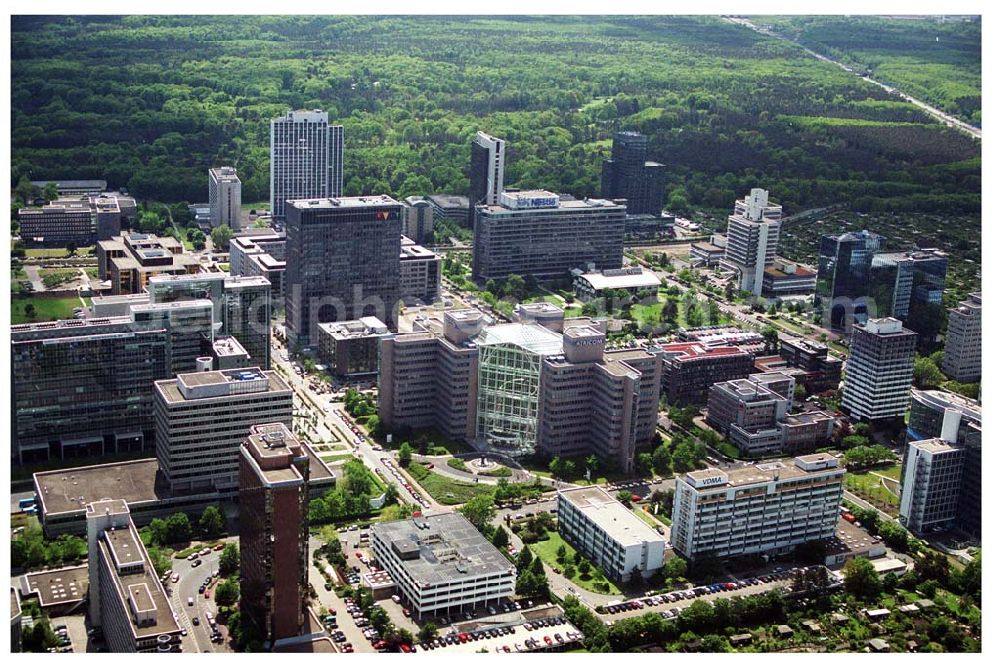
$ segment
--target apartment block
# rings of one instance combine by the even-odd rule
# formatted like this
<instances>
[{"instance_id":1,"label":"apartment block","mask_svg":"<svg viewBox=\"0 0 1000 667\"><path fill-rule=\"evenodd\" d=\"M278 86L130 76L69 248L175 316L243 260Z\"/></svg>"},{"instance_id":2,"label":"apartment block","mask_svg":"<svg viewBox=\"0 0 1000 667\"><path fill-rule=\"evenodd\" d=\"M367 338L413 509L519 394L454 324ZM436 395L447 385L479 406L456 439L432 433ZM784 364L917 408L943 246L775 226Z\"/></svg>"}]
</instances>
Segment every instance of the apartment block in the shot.
<instances>
[{"instance_id":1,"label":"apartment block","mask_svg":"<svg viewBox=\"0 0 1000 667\"><path fill-rule=\"evenodd\" d=\"M564 277L574 268L587 268L592 263L594 270L616 269L622 266L625 218L625 206L602 199L566 200L546 191L535 190L514 193L504 192L496 205L484 205L476 207L473 261L473 274L476 280L503 279L512 274L546 277Z\"/></svg>"},{"instance_id":2,"label":"apartment block","mask_svg":"<svg viewBox=\"0 0 1000 667\"><path fill-rule=\"evenodd\" d=\"M716 383L739 378L744 378L753 372L754 368L752 355L746 351L734 346L708 347L702 343L682 342L659 345L663 352L662 389L670 405L704 405L707 401L709 388Z\"/></svg>"},{"instance_id":3,"label":"apartment block","mask_svg":"<svg viewBox=\"0 0 1000 667\"><path fill-rule=\"evenodd\" d=\"M319 324L318 354L320 358L328 367L330 373L336 376L353 376L375 374L378 370L379 341L388 334L388 327L375 317L366 317L361 319L345 322Z\"/></svg>"},{"instance_id":4,"label":"apartment block","mask_svg":"<svg viewBox=\"0 0 1000 667\"><path fill-rule=\"evenodd\" d=\"M240 612L257 628L266 648L278 642L303 635L306 631L309 600L309 525L308 516L310 463L308 453L284 422L258 424L251 427L239 451L239 480Z\"/></svg>"},{"instance_id":5,"label":"apartment block","mask_svg":"<svg viewBox=\"0 0 1000 667\"><path fill-rule=\"evenodd\" d=\"M114 653L168 653L181 651L181 628L169 597L165 591L133 522L126 501L109 499L90 503L86 509L89 587L89 613L91 625L102 630L109 649Z\"/></svg>"},{"instance_id":6,"label":"apartment block","mask_svg":"<svg viewBox=\"0 0 1000 667\"><path fill-rule=\"evenodd\" d=\"M650 578L662 569L666 544L662 536L599 486L587 486L568 490L560 490L557 497L557 512L559 533L607 575L609 579L622 583L633 583L637 573L640 580Z\"/></svg>"},{"instance_id":7,"label":"apartment block","mask_svg":"<svg viewBox=\"0 0 1000 667\"><path fill-rule=\"evenodd\" d=\"M674 503L671 539L674 549L690 560L788 552L798 545L835 536L845 471L832 455L820 453L801 456L791 460L774 461L725 471L715 468L689 472L677 481Z\"/></svg>"},{"instance_id":8,"label":"apartment block","mask_svg":"<svg viewBox=\"0 0 1000 667\"><path fill-rule=\"evenodd\" d=\"M975 382L980 379L982 368L982 293L973 293L957 307L949 310L947 334L942 362L942 371L949 377L959 382Z\"/></svg>"},{"instance_id":9,"label":"apartment block","mask_svg":"<svg viewBox=\"0 0 1000 667\"><path fill-rule=\"evenodd\" d=\"M864 419L869 420L902 417L908 407L916 350L917 335L903 327L899 320L892 318L871 318L863 325L854 325L849 354L846 367L842 403L842 408L854 420Z\"/></svg>"},{"instance_id":10,"label":"apartment block","mask_svg":"<svg viewBox=\"0 0 1000 667\"><path fill-rule=\"evenodd\" d=\"M395 327L400 297L401 205L389 196L376 196L292 201L287 208L286 328L290 343L300 347L316 343L318 323L345 321L373 316Z\"/></svg>"},{"instance_id":11,"label":"apartment block","mask_svg":"<svg viewBox=\"0 0 1000 667\"><path fill-rule=\"evenodd\" d=\"M371 546L376 562L391 576L397 587L397 592L408 604L418 619L433 618L471 609L485 608L513 595L517 571L512 563L495 547L459 512L418 517L401 521L373 524L371 528Z\"/></svg>"},{"instance_id":12,"label":"apartment block","mask_svg":"<svg viewBox=\"0 0 1000 667\"><path fill-rule=\"evenodd\" d=\"M256 368L223 371L211 370L180 374L174 379L158 381L154 385L154 411L156 423L156 451L161 471L170 490L196 491L200 489L228 490L237 487L239 450L252 425L263 423L282 423L292 427L292 390L277 373Z\"/></svg>"},{"instance_id":13,"label":"apartment block","mask_svg":"<svg viewBox=\"0 0 1000 667\"><path fill-rule=\"evenodd\" d=\"M288 200L341 197L343 184L343 126L329 124L328 112L319 110L297 110L288 112L285 116L271 120L270 147L270 202L272 218L285 219Z\"/></svg>"}]
</instances>

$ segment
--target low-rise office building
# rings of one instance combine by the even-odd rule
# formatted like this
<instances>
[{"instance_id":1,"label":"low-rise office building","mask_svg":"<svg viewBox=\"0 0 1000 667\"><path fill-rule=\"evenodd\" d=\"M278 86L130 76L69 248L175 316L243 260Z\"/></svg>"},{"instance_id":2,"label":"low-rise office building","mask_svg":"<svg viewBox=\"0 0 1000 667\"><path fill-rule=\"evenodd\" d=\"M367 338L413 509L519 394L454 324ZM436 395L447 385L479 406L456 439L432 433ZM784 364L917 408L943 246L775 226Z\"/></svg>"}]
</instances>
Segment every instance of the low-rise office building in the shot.
<instances>
[{"instance_id":1,"label":"low-rise office building","mask_svg":"<svg viewBox=\"0 0 1000 667\"><path fill-rule=\"evenodd\" d=\"M565 200L550 192L536 190L512 193L502 192L499 205L476 206L473 263L473 275L476 280L504 279L511 274L556 277L566 276L570 270L593 265L596 270L614 269L622 266L626 207L603 199Z\"/></svg>"},{"instance_id":2,"label":"low-rise office building","mask_svg":"<svg viewBox=\"0 0 1000 667\"><path fill-rule=\"evenodd\" d=\"M762 295L769 298L786 298L793 295L798 296L812 295L815 291L817 276L817 272L809 268L777 256L774 263L764 269L762 288Z\"/></svg>"},{"instance_id":3,"label":"low-rise office building","mask_svg":"<svg viewBox=\"0 0 1000 667\"><path fill-rule=\"evenodd\" d=\"M87 505L87 522L90 616L91 625L101 628L110 651L116 653L157 653L180 652L181 625L131 518L126 501L104 499Z\"/></svg>"},{"instance_id":4,"label":"low-rise office building","mask_svg":"<svg viewBox=\"0 0 1000 667\"><path fill-rule=\"evenodd\" d=\"M766 341L760 332L750 329L746 329L733 325L721 325L681 328L676 331L676 339L680 342L694 342L710 349L725 347L734 347L756 356L760 355L766 347Z\"/></svg>"},{"instance_id":5,"label":"low-rise office building","mask_svg":"<svg viewBox=\"0 0 1000 667\"><path fill-rule=\"evenodd\" d=\"M714 235L710 242L700 242L692 243L690 251L690 262L694 267L716 268L724 258L726 253L725 240L725 235Z\"/></svg>"},{"instance_id":6,"label":"low-rise office building","mask_svg":"<svg viewBox=\"0 0 1000 667\"><path fill-rule=\"evenodd\" d=\"M171 237L159 237L149 234L131 232L98 242L96 250L100 280L111 282L110 293L115 295L140 293L144 291L151 276L163 274L178 275L200 272L200 263L197 258L186 253L181 242Z\"/></svg>"},{"instance_id":7,"label":"low-rise office building","mask_svg":"<svg viewBox=\"0 0 1000 667\"><path fill-rule=\"evenodd\" d=\"M667 402L673 405L703 405L707 402L709 388L716 383L745 377L754 371L753 357L750 353L737 347L727 346L710 348L700 343L681 342L664 344L659 346L663 353L662 383Z\"/></svg>"},{"instance_id":8,"label":"low-rise office building","mask_svg":"<svg viewBox=\"0 0 1000 667\"><path fill-rule=\"evenodd\" d=\"M401 240L399 276L400 280L400 295L406 305L412 304L418 301L428 304L438 300L440 293L441 267L441 259L439 255L415 243L404 235Z\"/></svg>"},{"instance_id":9,"label":"low-rise office building","mask_svg":"<svg viewBox=\"0 0 1000 667\"><path fill-rule=\"evenodd\" d=\"M693 471L676 481L671 538L674 549L690 560L788 552L797 545L831 537L836 530L845 471L834 456L822 453L801 456L789 461L774 461L725 471L715 468Z\"/></svg>"},{"instance_id":10,"label":"low-rise office building","mask_svg":"<svg viewBox=\"0 0 1000 667\"><path fill-rule=\"evenodd\" d=\"M260 423L284 423L290 427L292 423L292 389L277 373L256 368L246 368L226 371L207 370L177 375L176 379L158 381L154 385L154 411L156 423L156 444L157 458L166 483L174 491L197 491L203 489L231 490L237 487L239 449L251 426Z\"/></svg>"},{"instance_id":11,"label":"low-rise office building","mask_svg":"<svg viewBox=\"0 0 1000 667\"><path fill-rule=\"evenodd\" d=\"M830 354L827 346L807 338L787 336L779 336L779 353L782 359L786 360L791 367L803 371L803 375L796 375L796 381L802 383L810 393L817 393L838 388L841 379L843 368L843 362Z\"/></svg>"},{"instance_id":12,"label":"low-rise office building","mask_svg":"<svg viewBox=\"0 0 1000 667\"><path fill-rule=\"evenodd\" d=\"M468 227L468 222L470 205L468 197L459 195L441 194L428 196L426 200L430 202L435 220L445 220L457 223L463 227Z\"/></svg>"},{"instance_id":13,"label":"low-rise office building","mask_svg":"<svg viewBox=\"0 0 1000 667\"><path fill-rule=\"evenodd\" d=\"M92 180L49 180L31 181L31 185L41 190L51 183L56 185L57 192L59 196L74 195L98 195L105 191L108 185L106 180L90 179Z\"/></svg>"},{"instance_id":14,"label":"low-rise office building","mask_svg":"<svg viewBox=\"0 0 1000 667\"><path fill-rule=\"evenodd\" d=\"M38 208L31 207L18 209L19 234L26 247L64 247L71 242L82 248L94 244L96 240L96 221L88 202L84 200L71 200L61 201L57 200Z\"/></svg>"},{"instance_id":15,"label":"low-rise office building","mask_svg":"<svg viewBox=\"0 0 1000 667\"><path fill-rule=\"evenodd\" d=\"M487 607L513 595L517 571L512 563L477 530L462 514L455 512L418 517L400 521L374 524L371 528L371 546L376 562L391 575L397 586L397 590L418 618L434 617Z\"/></svg>"},{"instance_id":16,"label":"low-rise office building","mask_svg":"<svg viewBox=\"0 0 1000 667\"><path fill-rule=\"evenodd\" d=\"M379 340L389 332L387 326L375 317L364 317L353 321L320 324L318 330L318 352L321 360L326 363L332 375L341 376L355 376L378 373L378 360Z\"/></svg>"},{"instance_id":17,"label":"low-rise office building","mask_svg":"<svg viewBox=\"0 0 1000 667\"><path fill-rule=\"evenodd\" d=\"M597 485L560 491L557 500L557 509L559 533L605 573L609 579L623 583L633 582L637 572L641 580L651 577L662 569L666 544L663 537L603 489Z\"/></svg>"},{"instance_id":18,"label":"low-rise office building","mask_svg":"<svg viewBox=\"0 0 1000 667\"><path fill-rule=\"evenodd\" d=\"M651 294L655 297L657 291L660 286L660 279L651 271L642 267L636 266L618 269L608 269L597 272L584 272L580 270L573 271L574 277L574 290L579 299L586 301L602 296L613 290L623 290L631 296L639 296L643 294Z\"/></svg>"},{"instance_id":19,"label":"low-rise office building","mask_svg":"<svg viewBox=\"0 0 1000 667\"><path fill-rule=\"evenodd\" d=\"M740 449L742 454L751 457L777 452L792 454L809 451L828 441L832 435L836 420L833 414L820 411L791 414L794 379L783 373L752 374L747 379L736 379L713 385L709 392L707 422L720 431Z\"/></svg>"}]
</instances>

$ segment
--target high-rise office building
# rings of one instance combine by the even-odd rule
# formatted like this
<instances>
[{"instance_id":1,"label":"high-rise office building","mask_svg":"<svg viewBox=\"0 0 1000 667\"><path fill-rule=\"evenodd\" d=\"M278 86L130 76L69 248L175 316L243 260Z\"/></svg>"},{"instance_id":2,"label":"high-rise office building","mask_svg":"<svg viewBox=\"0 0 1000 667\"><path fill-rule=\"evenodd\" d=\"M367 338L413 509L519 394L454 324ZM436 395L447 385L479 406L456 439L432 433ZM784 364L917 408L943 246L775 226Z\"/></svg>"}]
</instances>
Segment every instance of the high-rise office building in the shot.
<instances>
[{"instance_id":1,"label":"high-rise office building","mask_svg":"<svg viewBox=\"0 0 1000 667\"><path fill-rule=\"evenodd\" d=\"M430 305L439 298L440 292L441 266L441 257L436 253L414 243L405 235L401 240L400 265L400 296L407 305L411 305L419 301Z\"/></svg>"},{"instance_id":2,"label":"high-rise office building","mask_svg":"<svg viewBox=\"0 0 1000 667\"><path fill-rule=\"evenodd\" d=\"M472 142L468 219L470 227L474 224L476 207L480 205L495 206L499 204L499 195L504 191L504 172L505 142L480 130Z\"/></svg>"},{"instance_id":3,"label":"high-rise office building","mask_svg":"<svg viewBox=\"0 0 1000 667\"><path fill-rule=\"evenodd\" d=\"M223 284L222 333L234 337L242 346L250 356L250 366L270 370L271 355L270 338L271 331L272 289L270 284L265 278L258 276L244 276L242 277L227 277Z\"/></svg>"},{"instance_id":4,"label":"high-rise office building","mask_svg":"<svg viewBox=\"0 0 1000 667\"><path fill-rule=\"evenodd\" d=\"M775 263L781 224L782 206L768 202L768 191L754 187L745 199L736 201L733 215L728 220L726 253L719 266L736 274L738 287L756 296L762 295L765 269Z\"/></svg>"},{"instance_id":5,"label":"high-rise office building","mask_svg":"<svg viewBox=\"0 0 1000 667\"><path fill-rule=\"evenodd\" d=\"M231 239L229 248L230 258L230 276L260 276L271 284L272 303L284 305L284 289L286 265L286 238L284 232L263 231L259 233L244 233Z\"/></svg>"},{"instance_id":6,"label":"high-rise office building","mask_svg":"<svg viewBox=\"0 0 1000 667\"><path fill-rule=\"evenodd\" d=\"M258 630L266 648L270 648L282 641L303 635L306 629L309 597L308 570L309 531L308 510L309 457L303 446L284 423L260 423L251 427L239 450L239 478L240 612Z\"/></svg>"},{"instance_id":7,"label":"high-rise office building","mask_svg":"<svg viewBox=\"0 0 1000 667\"><path fill-rule=\"evenodd\" d=\"M191 491L202 489L231 490L237 487L239 449L254 423L279 423L292 426L292 390L277 373L256 368L245 368L225 371L210 370L181 374L175 378L154 383L154 411L156 423L156 451L161 471L171 490Z\"/></svg>"},{"instance_id":8,"label":"high-rise office building","mask_svg":"<svg viewBox=\"0 0 1000 667\"><path fill-rule=\"evenodd\" d=\"M947 334L941 367L943 372L949 377L959 382L974 382L980 380L982 365L982 293L973 293L957 307L949 310Z\"/></svg>"},{"instance_id":9,"label":"high-rise office building","mask_svg":"<svg viewBox=\"0 0 1000 667\"><path fill-rule=\"evenodd\" d=\"M821 239L815 300L815 304L831 328L838 330L847 330L857 321L862 321L869 315L866 298L871 296L870 283L870 272L874 255L885 247L885 238L866 230L825 236ZM878 313L880 317L890 315Z\"/></svg>"},{"instance_id":10,"label":"high-rise office building","mask_svg":"<svg viewBox=\"0 0 1000 667\"><path fill-rule=\"evenodd\" d=\"M909 420L907 426L908 447L904 452L904 463L902 472L901 511L905 523L917 533L937 525L944 527L956 526L974 535L981 535L982 485L982 412L979 402L945 391L912 389Z\"/></svg>"},{"instance_id":11,"label":"high-rise office building","mask_svg":"<svg viewBox=\"0 0 1000 667\"><path fill-rule=\"evenodd\" d=\"M123 500L104 499L87 505L86 518L88 544L89 612L91 624L101 630L110 651L116 653L164 653L181 651L181 628L175 611L132 520L127 503Z\"/></svg>"},{"instance_id":12,"label":"high-rise office building","mask_svg":"<svg viewBox=\"0 0 1000 667\"><path fill-rule=\"evenodd\" d=\"M391 326L395 325L400 297L401 205L386 195L335 199L301 200L291 202L287 211L287 263L285 292L287 337L291 345L300 347L316 343L318 323L345 321L374 316Z\"/></svg>"},{"instance_id":13,"label":"high-rise office building","mask_svg":"<svg viewBox=\"0 0 1000 667\"><path fill-rule=\"evenodd\" d=\"M709 389L713 384L739 378L745 378L754 371L754 356L749 352L738 347L728 345L713 347L697 342L679 342L661 345L663 366L662 373L662 385L668 404L681 406L690 404L702 405L706 403Z\"/></svg>"},{"instance_id":14,"label":"high-rise office building","mask_svg":"<svg viewBox=\"0 0 1000 667\"><path fill-rule=\"evenodd\" d=\"M230 227L234 232L242 229L242 213L241 182L234 167L216 167L209 170L209 203L211 222L213 228L225 225Z\"/></svg>"},{"instance_id":15,"label":"high-rise office building","mask_svg":"<svg viewBox=\"0 0 1000 667\"><path fill-rule=\"evenodd\" d=\"M712 468L690 472L676 481L671 538L674 549L690 560L788 552L797 545L824 539L835 535L843 489L844 468L839 467L838 459L825 452L797 457L791 461L771 461L757 465L727 470Z\"/></svg>"},{"instance_id":16,"label":"high-rise office building","mask_svg":"<svg viewBox=\"0 0 1000 667\"><path fill-rule=\"evenodd\" d=\"M948 261L948 255L934 248L905 252L877 253L873 256L870 275L870 289L879 317L893 317L905 321L918 304L941 304Z\"/></svg>"},{"instance_id":17,"label":"high-rise office building","mask_svg":"<svg viewBox=\"0 0 1000 667\"><path fill-rule=\"evenodd\" d=\"M868 420L903 417L908 405L915 361L917 335L902 326L902 322L893 318L870 318L864 325L854 324L849 356L846 365L842 404L842 408L855 420L864 419Z\"/></svg>"},{"instance_id":18,"label":"high-rise office building","mask_svg":"<svg viewBox=\"0 0 1000 667\"><path fill-rule=\"evenodd\" d=\"M646 214L660 217L663 207L667 176L666 165L647 160L648 137L636 132L624 131L614 133L611 157L602 164L601 197L607 199L626 199L627 212L629 216Z\"/></svg>"},{"instance_id":19,"label":"high-rise office building","mask_svg":"<svg viewBox=\"0 0 1000 667\"><path fill-rule=\"evenodd\" d=\"M625 207L603 199L565 200L550 192L537 190L501 194L499 205L477 207L474 235L473 274L477 280L504 279L511 274L545 277L566 277L573 268L588 268L591 263L596 271L621 268L624 242Z\"/></svg>"},{"instance_id":20,"label":"high-rise office building","mask_svg":"<svg viewBox=\"0 0 1000 667\"><path fill-rule=\"evenodd\" d=\"M286 215L286 201L298 199L340 197L342 193L343 177L343 126L329 124L328 112L319 110L289 111L284 117L271 119L270 164L270 201L272 218L283 219Z\"/></svg>"},{"instance_id":21,"label":"high-rise office building","mask_svg":"<svg viewBox=\"0 0 1000 667\"><path fill-rule=\"evenodd\" d=\"M152 398L152 382L169 376L169 343L167 328L163 326L136 329L132 316L122 316L16 325L11 328L12 430L11 456L21 464L58 458L91 457L142 450L152 446L154 432Z\"/></svg>"},{"instance_id":22,"label":"high-rise office building","mask_svg":"<svg viewBox=\"0 0 1000 667\"><path fill-rule=\"evenodd\" d=\"M481 450L519 457L540 452L550 456L576 456L594 454L624 470L632 470L637 446L653 439L660 388L660 363L656 353L638 349L606 351L604 332L596 321L585 320L551 321L525 321L486 327L481 312L467 310L446 312L442 322L427 320L418 322L413 333L385 337L380 341L379 388L379 413L387 428L435 426L450 437L467 440Z\"/></svg>"}]
</instances>

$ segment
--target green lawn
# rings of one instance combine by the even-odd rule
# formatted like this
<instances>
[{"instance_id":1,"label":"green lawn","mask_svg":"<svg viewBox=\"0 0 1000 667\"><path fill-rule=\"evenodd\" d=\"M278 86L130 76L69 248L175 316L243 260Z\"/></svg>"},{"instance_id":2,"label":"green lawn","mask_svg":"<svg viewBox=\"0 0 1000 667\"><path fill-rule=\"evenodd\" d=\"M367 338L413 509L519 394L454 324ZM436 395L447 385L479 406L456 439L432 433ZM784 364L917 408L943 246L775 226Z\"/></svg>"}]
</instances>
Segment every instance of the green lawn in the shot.
<instances>
[{"instance_id":1,"label":"green lawn","mask_svg":"<svg viewBox=\"0 0 1000 667\"><path fill-rule=\"evenodd\" d=\"M433 472L418 463L411 463L407 470L410 474L420 485L429 494L439 503L447 505L457 505L467 502L477 495L488 491L490 487L484 487L476 484L459 482Z\"/></svg>"},{"instance_id":2,"label":"green lawn","mask_svg":"<svg viewBox=\"0 0 1000 667\"><path fill-rule=\"evenodd\" d=\"M50 258L62 258L68 256L68 251L64 248L33 248L29 249L25 249L25 257ZM79 249L77 254L80 254Z\"/></svg>"},{"instance_id":3,"label":"green lawn","mask_svg":"<svg viewBox=\"0 0 1000 667\"><path fill-rule=\"evenodd\" d=\"M80 300L75 297L47 297L37 296L25 297L13 295L11 305L11 324L17 324L50 321L60 319L70 319L74 317L72 308L81 306ZM25 313L25 309L29 304L33 305L35 310L34 316L30 317Z\"/></svg>"},{"instance_id":4,"label":"green lawn","mask_svg":"<svg viewBox=\"0 0 1000 667\"><path fill-rule=\"evenodd\" d=\"M645 511L642 506L633 506L633 512L649 526L655 529L664 527L665 525L651 514Z\"/></svg>"},{"instance_id":5,"label":"green lawn","mask_svg":"<svg viewBox=\"0 0 1000 667\"><path fill-rule=\"evenodd\" d=\"M547 539L529 545L530 549L547 564L552 568L564 571L565 565L559 562L557 553L561 545L566 548L566 555L565 564L573 564L576 550L555 531L550 531ZM622 595L622 592L614 582L607 579L597 566L592 566L587 579L582 579L578 569L571 581L582 588L594 592L612 595ZM596 584L607 584L606 591L601 585L600 589Z\"/></svg>"}]
</instances>

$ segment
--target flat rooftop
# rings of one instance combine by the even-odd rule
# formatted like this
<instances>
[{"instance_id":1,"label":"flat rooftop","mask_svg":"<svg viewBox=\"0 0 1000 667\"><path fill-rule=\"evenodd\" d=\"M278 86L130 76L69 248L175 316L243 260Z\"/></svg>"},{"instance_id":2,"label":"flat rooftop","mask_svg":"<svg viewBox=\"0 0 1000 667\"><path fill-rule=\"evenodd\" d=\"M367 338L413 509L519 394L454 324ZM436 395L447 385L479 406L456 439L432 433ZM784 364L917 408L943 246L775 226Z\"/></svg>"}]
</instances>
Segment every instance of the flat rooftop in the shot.
<instances>
[{"instance_id":1,"label":"flat rooftop","mask_svg":"<svg viewBox=\"0 0 1000 667\"><path fill-rule=\"evenodd\" d=\"M836 458L826 453L807 454L790 460L774 460L763 463L725 470L712 467L705 469L688 472L686 476L697 488L713 489L725 487L739 487L811 476L815 474L829 474L833 472L844 472Z\"/></svg>"},{"instance_id":2,"label":"flat rooftop","mask_svg":"<svg viewBox=\"0 0 1000 667\"><path fill-rule=\"evenodd\" d=\"M586 281L596 290L623 289L650 287L659 287L661 283L659 278L651 271L641 268L636 269L616 269L600 272L580 274L579 278Z\"/></svg>"},{"instance_id":3,"label":"flat rooftop","mask_svg":"<svg viewBox=\"0 0 1000 667\"><path fill-rule=\"evenodd\" d=\"M319 198L290 200L286 203L290 207L302 210L352 208L365 208L391 205L402 206L399 202L387 195L373 195L361 197Z\"/></svg>"},{"instance_id":4,"label":"flat rooftop","mask_svg":"<svg viewBox=\"0 0 1000 667\"><path fill-rule=\"evenodd\" d=\"M188 401L215 398L240 394L291 391L289 386L276 371L262 371L258 368L245 368L241 369L204 371L177 375L175 379L160 380L154 383L154 391L160 394L170 404Z\"/></svg>"},{"instance_id":5,"label":"flat rooftop","mask_svg":"<svg viewBox=\"0 0 1000 667\"><path fill-rule=\"evenodd\" d=\"M81 601L86 598L89 588L89 574L88 565L84 564L80 566L35 572L23 575L21 579L21 590L22 598L29 594L33 593L38 595L40 604L43 608L55 605L62 605Z\"/></svg>"},{"instance_id":6,"label":"flat rooftop","mask_svg":"<svg viewBox=\"0 0 1000 667\"><path fill-rule=\"evenodd\" d=\"M97 543L103 557L108 557L114 540L120 539L122 533L131 533L135 542L136 560L144 564L141 570L122 574L112 566L118 585L118 601L122 606L125 618L129 618L131 631L136 638L154 637L163 634L180 632L180 627L173 617L173 610L135 531L134 526L130 520L128 528L104 532L104 539ZM138 625L135 621L134 610L148 614L147 618L153 621ZM118 547L114 547L117 558Z\"/></svg>"},{"instance_id":7,"label":"flat rooftop","mask_svg":"<svg viewBox=\"0 0 1000 667\"><path fill-rule=\"evenodd\" d=\"M440 194L436 195L431 195L426 198L438 207L445 210L451 209L462 210L467 210L469 207L469 201L468 197L459 195Z\"/></svg>"},{"instance_id":8,"label":"flat rooftop","mask_svg":"<svg viewBox=\"0 0 1000 667\"><path fill-rule=\"evenodd\" d=\"M938 438L924 440L911 442L910 446L927 452L931 454L937 454L954 451L958 451L958 448L954 445Z\"/></svg>"},{"instance_id":9,"label":"flat rooftop","mask_svg":"<svg viewBox=\"0 0 1000 667\"><path fill-rule=\"evenodd\" d=\"M414 558L398 560L402 568L417 582L426 585L436 585L459 579L487 576L493 574L514 574L514 566L500 551L484 538L480 532L460 513L453 512L373 525L371 529L373 539L381 539L395 553L397 548L413 554Z\"/></svg>"},{"instance_id":10,"label":"flat rooftop","mask_svg":"<svg viewBox=\"0 0 1000 667\"><path fill-rule=\"evenodd\" d=\"M833 536L825 538L822 542L825 553L829 556L844 554L849 554L866 556L878 545L882 545L882 542L876 542L872 535L868 531L849 522L840 517L837 522L836 531Z\"/></svg>"},{"instance_id":11,"label":"flat rooftop","mask_svg":"<svg viewBox=\"0 0 1000 667\"><path fill-rule=\"evenodd\" d=\"M356 320L322 323L318 325L319 330L337 339L358 338L370 336L377 336L388 332L387 326L376 317L367 316Z\"/></svg>"},{"instance_id":12,"label":"flat rooftop","mask_svg":"<svg viewBox=\"0 0 1000 667\"><path fill-rule=\"evenodd\" d=\"M561 491L559 495L567 500L604 531L615 541L625 546L640 545L649 542L664 544L664 538L620 502L597 485Z\"/></svg>"},{"instance_id":13,"label":"flat rooftop","mask_svg":"<svg viewBox=\"0 0 1000 667\"><path fill-rule=\"evenodd\" d=\"M107 498L111 495L132 505L136 503L156 500L158 496L155 490L158 464L155 458L125 462L35 473L35 489L41 501L44 514L49 515L78 511L85 511L86 505Z\"/></svg>"},{"instance_id":14,"label":"flat rooftop","mask_svg":"<svg viewBox=\"0 0 1000 667\"><path fill-rule=\"evenodd\" d=\"M737 356L744 356L748 353L736 346L727 346L711 347L699 342L677 342L664 344L660 346L667 355L681 360L696 359L710 357Z\"/></svg>"}]
</instances>

